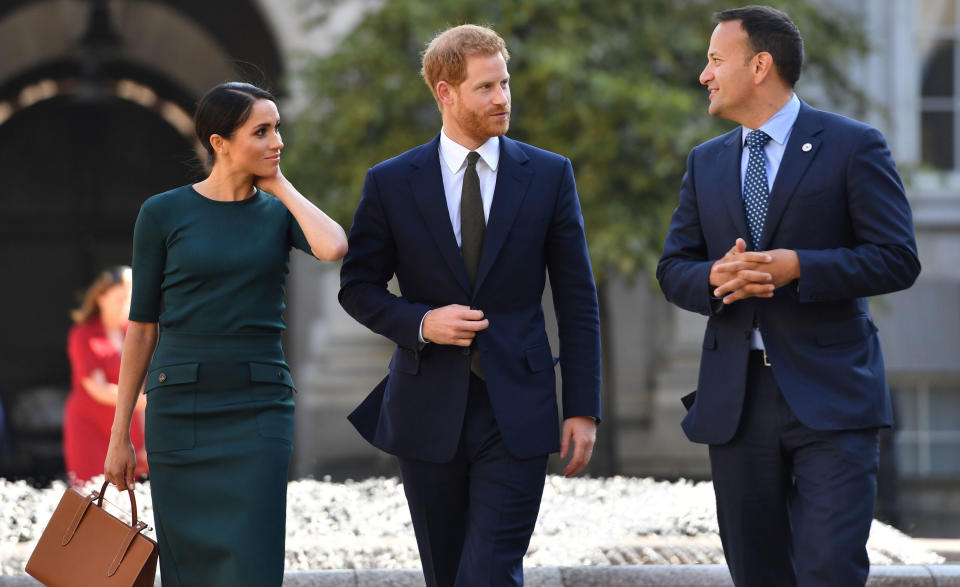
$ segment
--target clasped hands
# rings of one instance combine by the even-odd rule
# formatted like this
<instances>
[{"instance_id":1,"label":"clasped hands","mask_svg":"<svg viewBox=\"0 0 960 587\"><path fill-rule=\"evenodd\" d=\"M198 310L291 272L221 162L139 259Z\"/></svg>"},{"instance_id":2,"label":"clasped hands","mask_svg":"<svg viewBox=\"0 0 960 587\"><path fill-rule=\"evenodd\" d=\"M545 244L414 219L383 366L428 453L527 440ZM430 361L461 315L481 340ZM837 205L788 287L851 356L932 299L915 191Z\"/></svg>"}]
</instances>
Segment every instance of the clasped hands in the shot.
<instances>
[{"instance_id":1,"label":"clasped hands","mask_svg":"<svg viewBox=\"0 0 960 587\"><path fill-rule=\"evenodd\" d=\"M730 304L736 301L752 297L773 298L774 290L800 277L800 267L797 252L787 249L778 249L766 251L747 251L744 239L738 238L732 248L721 258L714 262L710 271L709 281L714 296L723 298L723 304Z\"/></svg>"},{"instance_id":2,"label":"clasped hands","mask_svg":"<svg viewBox=\"0 0 960 587\"><path fill-rule=\"evenodd\" d=\"M487 328L489 323L481 310L472 309L464 305L452 304L431 310L424 316L422 324L422 335L424 339L433 343L466 347L471 345L477 333ZM569 453L571 458L564 470L564 475L569 477L577 474L589 463L596 438L596 422L590 417L571 417L565 419L561 435L561 446L560 459L566 459Z\"/></svg>"}]
</instances>

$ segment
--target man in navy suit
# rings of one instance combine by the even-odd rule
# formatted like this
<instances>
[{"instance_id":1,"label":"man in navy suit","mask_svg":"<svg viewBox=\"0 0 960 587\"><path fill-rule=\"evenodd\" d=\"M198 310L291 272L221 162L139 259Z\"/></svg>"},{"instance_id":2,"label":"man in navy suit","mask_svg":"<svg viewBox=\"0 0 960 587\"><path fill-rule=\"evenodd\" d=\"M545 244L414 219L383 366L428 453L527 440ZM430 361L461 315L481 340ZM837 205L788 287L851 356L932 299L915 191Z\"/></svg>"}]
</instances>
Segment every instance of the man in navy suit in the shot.
<instances>
[{"instance_id":1,"label":"man in navy suit","mask_svg":"<svg viewBox=\"0 0 960 587\"><path fill-rule=\"evenodd\" d=\"M766 7L751 6L717 13L701 83L709 89L709 113L742 125L691 150L657 275L666 298L682 308L707 315L697 392L683 399L689 410L682 425L690 441L708 444L724 552L736 586L864 586L869 568L866 548L875 497L879 428L891 425L892 415L881 350L866 298L910 287L920 271L909 205L883 135L867 125L806 106L793 93L803 59L803 44L798 29L785 13Z\"/></svg>"},{"instance_id":2,"label":"man in navy suit","mask_svg":"<svg viewBox=\"0 0 960 587\"><path fill-rule=\"evenodd\" d=\"M376 447L397 456L428 586L522 586L522 562L536 521L550 452L573 453L564 473L573 476L589 462L600 412L600 349L598 304L570 160L505 137L510 117L509 55L502 39L490 29L466 24L438 34L423 55L422 74L439 106L444 127L434 140L369 169L349 238L350 248L341 271L340 303L353 318L397 344L388 376L349 417L361 434ZM553 357L545 330L541 302L548 271L558 322L564 423L559 427ZM399 296L386 288L393 275L397 278Z\"/></svg>"}]
</instances>

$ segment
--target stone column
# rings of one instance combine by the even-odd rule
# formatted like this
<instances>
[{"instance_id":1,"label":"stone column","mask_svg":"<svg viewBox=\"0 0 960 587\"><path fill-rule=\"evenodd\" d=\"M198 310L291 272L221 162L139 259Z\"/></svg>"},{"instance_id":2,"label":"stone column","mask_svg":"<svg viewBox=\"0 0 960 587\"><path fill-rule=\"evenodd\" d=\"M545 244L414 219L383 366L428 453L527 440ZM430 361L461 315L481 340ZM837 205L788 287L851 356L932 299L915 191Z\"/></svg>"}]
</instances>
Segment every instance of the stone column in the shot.
<instances>
[{"instance_id":1,"label":"stone column","mask_svg":"<svg viewBox=\"0 0 960 587\"><path fill-rule=\"evenodd\" d=\"M293 478L331 476L341 478L395 473L393 458L371 447L345 419L386 374L393 346L389 341L373 333L352 319L340 306L337 299L339 287L339 264L319 263L298 252L291 255L291 275L288 282L286 321L288 328L286 339L287 356L298 390L296 397L296 437L292 468Z\"/></svg>"}]
</instances>

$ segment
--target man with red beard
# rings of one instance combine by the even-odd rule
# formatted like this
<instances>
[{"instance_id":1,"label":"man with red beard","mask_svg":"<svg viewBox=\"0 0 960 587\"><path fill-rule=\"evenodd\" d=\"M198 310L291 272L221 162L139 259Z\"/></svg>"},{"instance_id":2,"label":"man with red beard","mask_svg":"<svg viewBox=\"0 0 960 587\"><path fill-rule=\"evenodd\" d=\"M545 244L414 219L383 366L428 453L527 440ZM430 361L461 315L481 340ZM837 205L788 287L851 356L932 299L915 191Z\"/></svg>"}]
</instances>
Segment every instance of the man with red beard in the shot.
<instances>
[{"instance_id":1,"label":"man with red beard","mask_svg":"<svg viewBox=\"0 0 960 587\"><path fill-rule=\"evenodd\" d=\"M502 39L488 28L464 24L437 35L423 54L422 74L439 106L444 127L434 140L369 169L349 238L349 252L342 267L340 303L356 320L397 344L388 375L349 418L361 434L376 447L397 456L428 586L523 585L522 562L537 518L549 453L572 454L564 473L573 476L589 463L600 413L600 345L598 303L570 160L505 137L510 117L509 54ZM548 271L559 325L563 415L562 431L558 419L553 354L546 334L541 300ZM400 295L389 292L386 284L396 275Z\"/></svg>"}]
</instances>

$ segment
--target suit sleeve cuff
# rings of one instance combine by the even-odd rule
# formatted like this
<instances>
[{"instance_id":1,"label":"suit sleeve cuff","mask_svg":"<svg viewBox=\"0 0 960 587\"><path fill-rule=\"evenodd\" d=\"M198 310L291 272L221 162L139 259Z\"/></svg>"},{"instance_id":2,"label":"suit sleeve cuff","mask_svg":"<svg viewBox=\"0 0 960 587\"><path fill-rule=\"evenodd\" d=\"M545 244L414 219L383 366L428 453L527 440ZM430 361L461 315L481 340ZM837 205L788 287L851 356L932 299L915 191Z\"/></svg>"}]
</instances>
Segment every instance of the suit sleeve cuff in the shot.
<instances>
[{"instance_id":1,"label":"suit sleeve cuff","mask_svg":"<svg viewBox=\"0 0 960 587\"><path fill-rule=\"evenodd\" d=\"M709 315L714 316L719 315L724 310L726 306L723 302L723 297L715 296L713 293L716 288L709 283L709 272L708 277L707 284L709 300Z\"/></svg>"}]
</instances>

